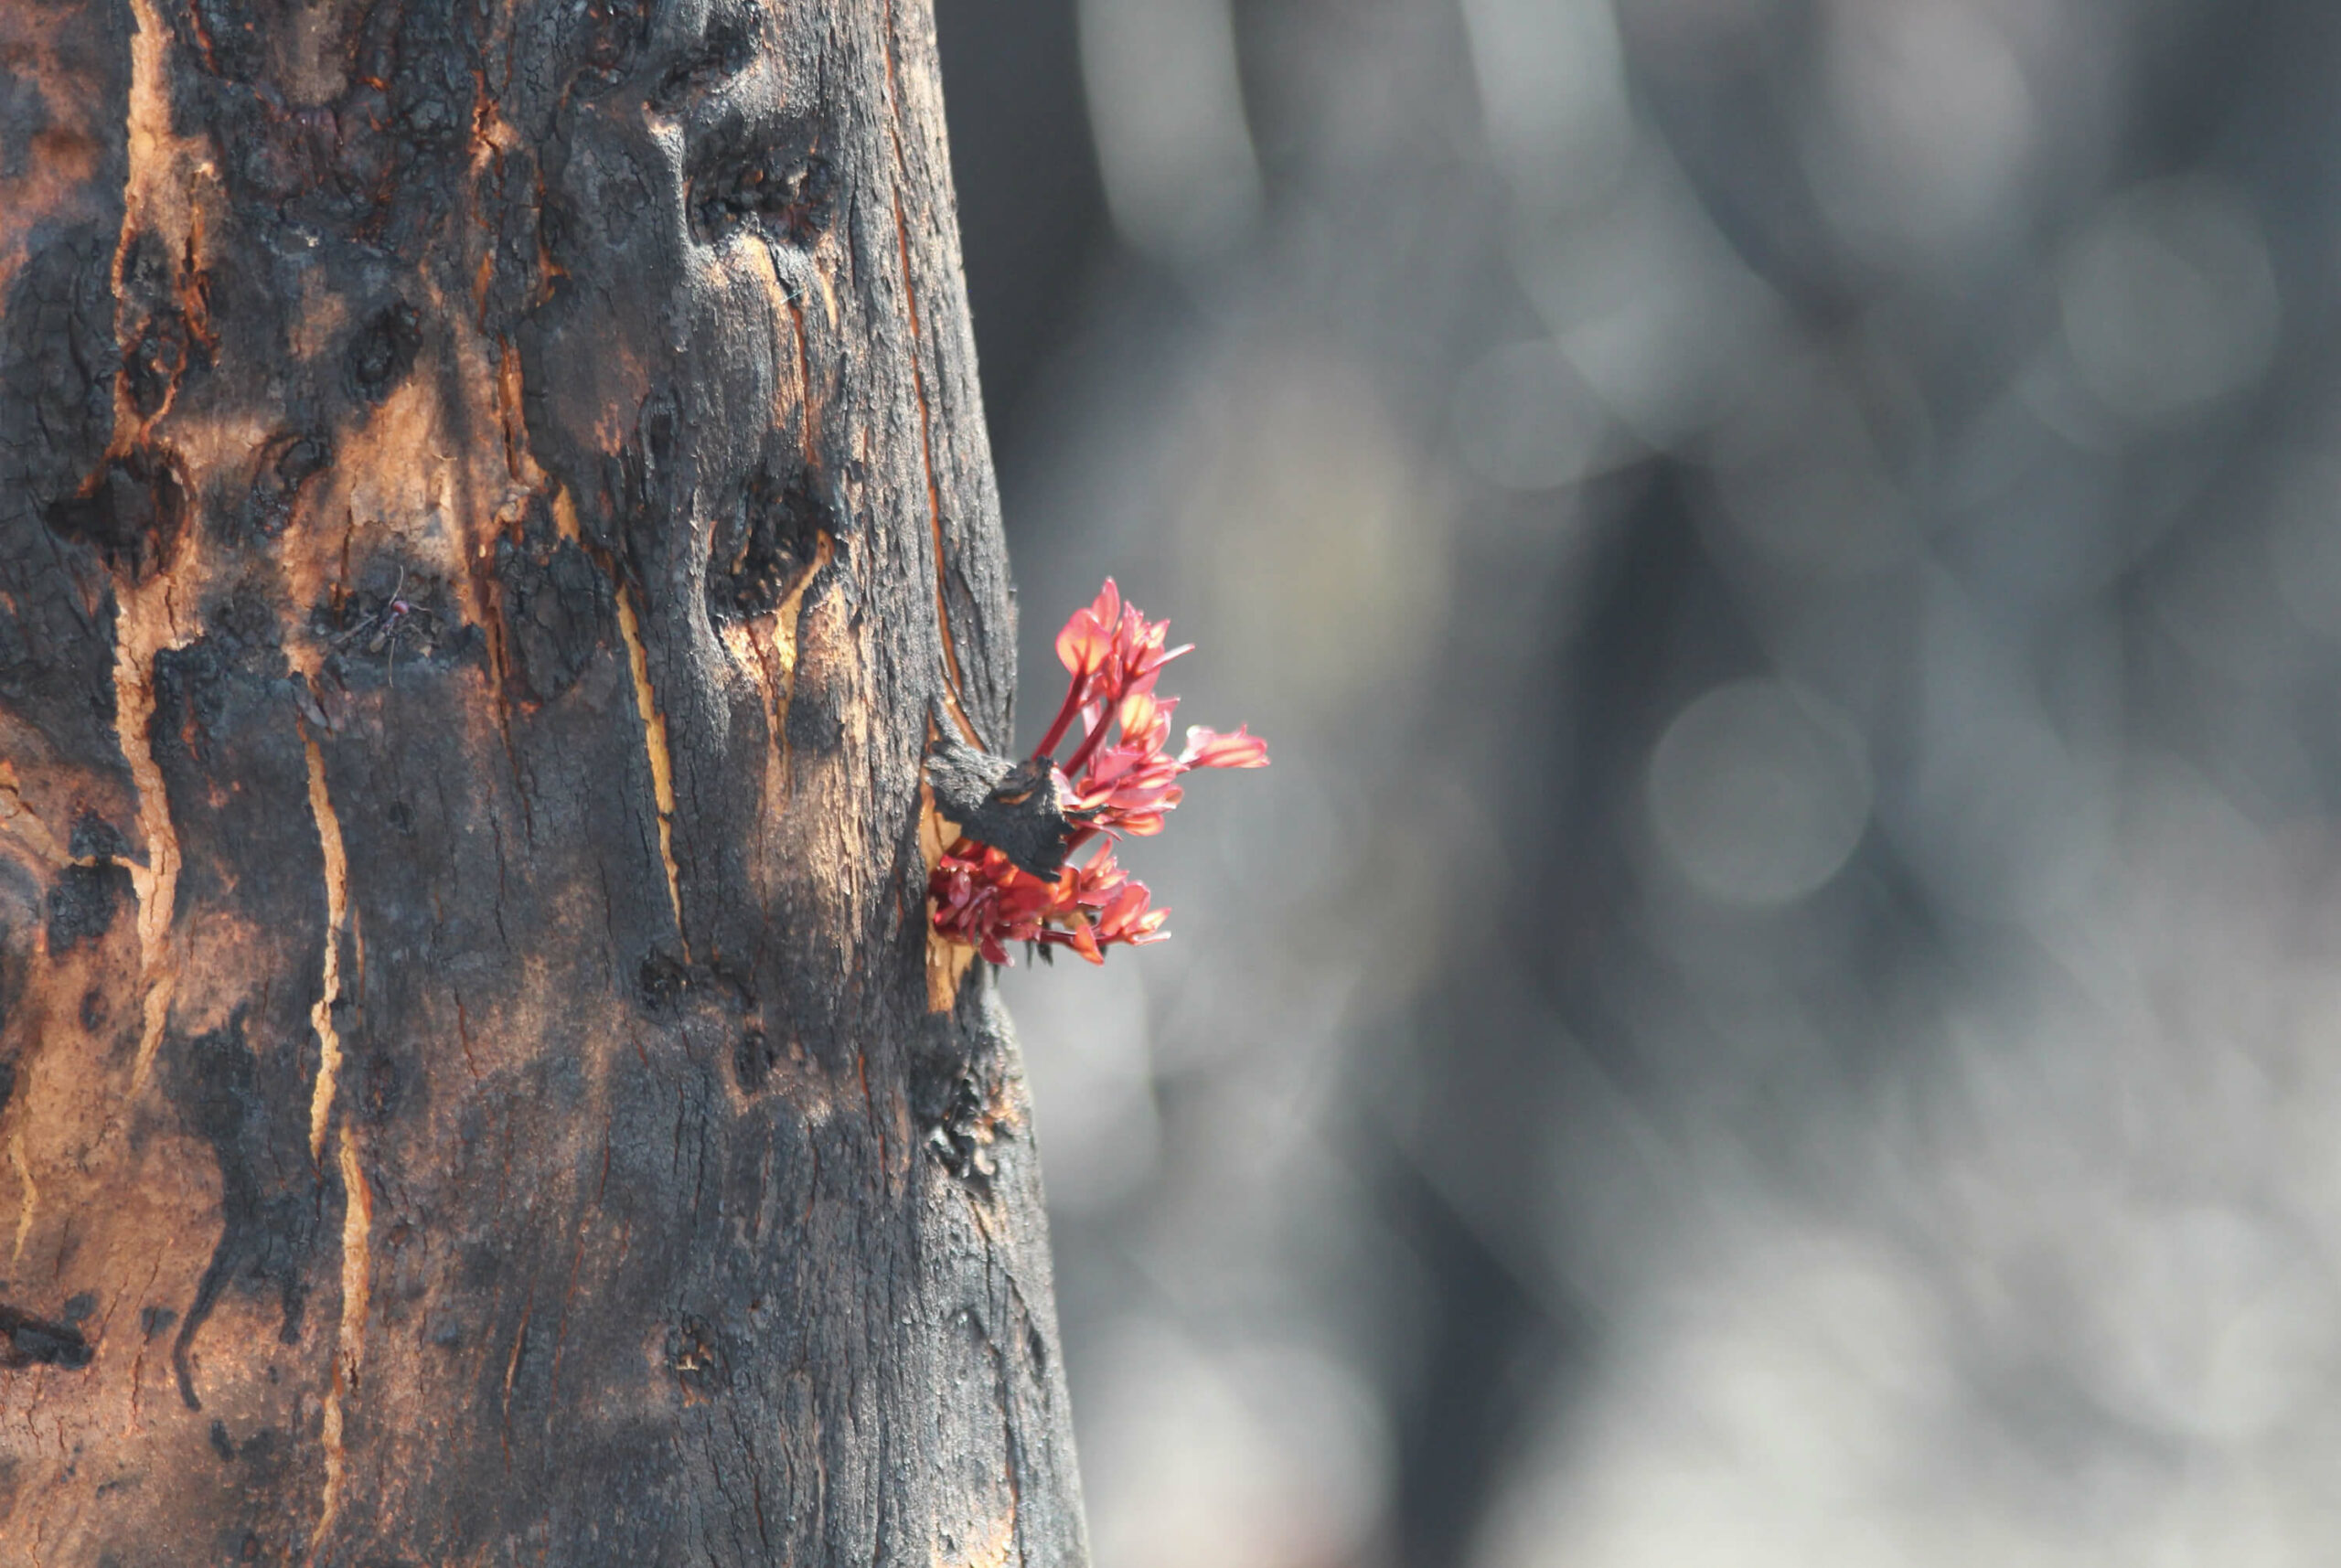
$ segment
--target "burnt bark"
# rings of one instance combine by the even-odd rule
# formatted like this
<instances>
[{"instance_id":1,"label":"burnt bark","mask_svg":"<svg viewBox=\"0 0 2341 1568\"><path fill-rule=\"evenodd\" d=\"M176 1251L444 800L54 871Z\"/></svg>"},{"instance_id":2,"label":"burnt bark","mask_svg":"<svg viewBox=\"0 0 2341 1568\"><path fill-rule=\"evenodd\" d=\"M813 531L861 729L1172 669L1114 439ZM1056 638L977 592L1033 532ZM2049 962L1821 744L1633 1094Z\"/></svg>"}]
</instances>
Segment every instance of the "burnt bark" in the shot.
<instances>
[{"instance_id":1,"label":"burnt bark","mask_svg":"<svg viewBox=\"0 0 2341 1568\"><path fill-rule=\"evenodd\" d=\"M932 741L993 750L1008 732L1013 619L957 257L930 16L923 0L17 0L0 10L0 1561L48 1563L1076 1563L1085 1561L1032 1147L1013 1039L985 968L928 937L924 880L942 831L921 768Z\"/></svg>"}]
</instances>

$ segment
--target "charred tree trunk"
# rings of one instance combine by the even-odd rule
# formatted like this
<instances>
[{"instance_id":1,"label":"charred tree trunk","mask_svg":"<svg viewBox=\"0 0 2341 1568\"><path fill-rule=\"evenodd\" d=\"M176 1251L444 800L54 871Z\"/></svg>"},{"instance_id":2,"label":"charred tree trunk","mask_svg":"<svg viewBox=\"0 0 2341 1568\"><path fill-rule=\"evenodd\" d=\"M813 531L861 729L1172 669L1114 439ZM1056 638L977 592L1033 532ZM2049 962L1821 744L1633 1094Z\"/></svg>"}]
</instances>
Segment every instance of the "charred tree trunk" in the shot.
<instances>
[{"instance_id":1,"label":"charred tree trunk","mask_svg":"<svg viewBox=\"0 0 2341 1568\"><path fill-rule=\"evenodd\" d=\"M1011 611L957 253L930 15L918 0L11 0L0 8L0 1562L49 1564L1079 1563L1085 1557L1032 1152L1012 1040L985 971L929 947L923 895L937 828L920 775L930 735L1002 741L1013 678Z\"/></svg>"}]
</instances>

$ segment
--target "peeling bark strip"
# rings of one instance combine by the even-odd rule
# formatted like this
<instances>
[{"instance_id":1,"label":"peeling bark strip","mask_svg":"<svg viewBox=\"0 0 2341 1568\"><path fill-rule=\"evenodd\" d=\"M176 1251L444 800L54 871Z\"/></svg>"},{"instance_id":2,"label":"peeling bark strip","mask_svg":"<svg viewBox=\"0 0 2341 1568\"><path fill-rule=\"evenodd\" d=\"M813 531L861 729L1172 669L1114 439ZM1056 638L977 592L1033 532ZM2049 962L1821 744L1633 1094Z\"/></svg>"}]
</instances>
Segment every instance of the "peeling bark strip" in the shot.
<instances>
[{"instance_id":1,"label":"peeling bark strip","mask_svg":"<svg viewBox=\"0 0 2341 1568\"><path fill-rule=\"evenodd\" d=\"M1077 1564L1085 1561L1029 1127L1012 1038L983 967L930 964L923 897L936 822L921 784L934 715L961 741L1009 733L1012 621L957 259L929 14L918 0L488 0L460 6L406 0L16 0L1 8L0 490L0 1563Z\"/></svg>"}]
</instances>

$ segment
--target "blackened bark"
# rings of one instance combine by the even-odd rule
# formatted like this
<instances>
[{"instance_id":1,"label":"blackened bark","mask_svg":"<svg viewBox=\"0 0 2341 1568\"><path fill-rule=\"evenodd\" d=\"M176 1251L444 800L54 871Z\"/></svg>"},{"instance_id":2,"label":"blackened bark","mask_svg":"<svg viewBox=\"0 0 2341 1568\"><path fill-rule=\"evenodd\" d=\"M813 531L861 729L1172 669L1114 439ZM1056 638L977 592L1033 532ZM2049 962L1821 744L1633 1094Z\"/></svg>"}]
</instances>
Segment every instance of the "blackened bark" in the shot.
<instances>
[{"instance_id":1,"label":"blackened bark","mask_svg":"<svg viewBox=\"0 0 2341 1568\"><path fill-rule=\"evenodd\" d=\"M1085 1561L1032 1145L1012 1039L984 968L928 941L923 885L938 835L920 763L934 737L997 749L1013 686L1011 612L960 279L929 14L921 0L13 0L0 23L0 1561L76 1563L1076 1563Z\"/></svg>"}]
</instances>

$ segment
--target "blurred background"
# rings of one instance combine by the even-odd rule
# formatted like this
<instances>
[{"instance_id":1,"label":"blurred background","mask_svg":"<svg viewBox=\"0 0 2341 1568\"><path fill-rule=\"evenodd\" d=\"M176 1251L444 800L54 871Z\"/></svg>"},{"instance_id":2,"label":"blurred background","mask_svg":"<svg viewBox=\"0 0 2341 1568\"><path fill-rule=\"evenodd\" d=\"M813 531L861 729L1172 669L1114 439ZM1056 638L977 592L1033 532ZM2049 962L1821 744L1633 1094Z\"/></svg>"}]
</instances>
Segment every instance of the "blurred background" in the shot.
<instances>
[{"instance_id":1,"label":"blurred background","mask_svg":"<svg viewBox=\"0 0 2341 1568\"><path fill-rule=\"evenodd\" d=\"M1630 1568L2328 1564L2341 1555L2341 5L2274 0L937 0L969 285L1021 600L1027 741L1063 690L1049 639L1105 574L1200 650L1173 668L1181 720L1265 733L1273 769L1196 779L1171 832L1127 857L1174 911L1170 944L1008 979L1034 1084L1078 1434L1100 1568Z\"/></svg>"}]
</instances>

